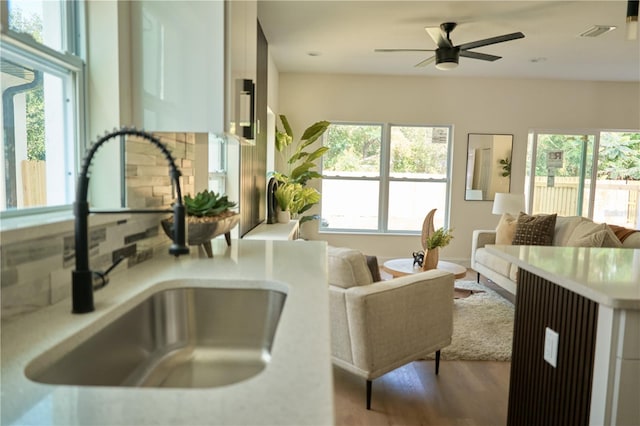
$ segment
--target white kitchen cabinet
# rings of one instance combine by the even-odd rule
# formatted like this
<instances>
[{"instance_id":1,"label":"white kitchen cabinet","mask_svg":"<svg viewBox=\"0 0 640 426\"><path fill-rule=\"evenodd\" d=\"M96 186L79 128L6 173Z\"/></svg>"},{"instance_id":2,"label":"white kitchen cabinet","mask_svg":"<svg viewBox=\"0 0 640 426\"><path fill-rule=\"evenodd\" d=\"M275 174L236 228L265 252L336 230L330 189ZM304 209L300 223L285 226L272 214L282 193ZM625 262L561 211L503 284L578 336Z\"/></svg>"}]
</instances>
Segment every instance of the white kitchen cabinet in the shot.
<instances>
[{"instance_id":1,"label":"white kitchen cabinet","mask_svg":"<svg viewBox=\"0 0 640 426\"><path fill-rule=\"evenodd\" d=\"M132 103L134 124L150 131L175 131L220 133L224 130L225 86L225 3L221 1L148 1L131 2L131 15Z\"/></svg>"},{"instance_id":2,"label":"white kitchen cabinet","mask_svg":"<svg viewBox=\"0 0 640 426\"><path fill-rule=\"evenodd\" d=\"M228 134L238 138L242 142L253 142L256 132L255 105L256 56L257 48L257 1L225 0L226 24L226 72L225 97L226 101L225 116L225 130Z\"/></svg>"}]
</instances>

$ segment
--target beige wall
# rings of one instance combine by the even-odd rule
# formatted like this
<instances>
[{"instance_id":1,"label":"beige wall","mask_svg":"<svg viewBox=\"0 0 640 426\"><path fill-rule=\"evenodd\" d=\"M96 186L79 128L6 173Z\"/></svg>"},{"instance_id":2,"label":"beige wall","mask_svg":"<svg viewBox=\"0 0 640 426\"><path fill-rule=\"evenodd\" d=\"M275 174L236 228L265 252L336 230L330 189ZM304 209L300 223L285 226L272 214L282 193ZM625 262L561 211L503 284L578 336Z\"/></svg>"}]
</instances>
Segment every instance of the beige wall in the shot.
<instances>
[{"instance_id":1,"label":"beige wall","mask_svg":"<svg viewBox=\"0 0 640 426\"><path fill-rule=\"evenodd\" d=\"M303 129L317 120L381 122L400 124L420 124L453 125L453 179L451 189L450 226L455 228L455 240L442 251L441 257L463 263L469 261L472 230L495 228L499 218L491 214L492 201L464 201L467 140L467 133L514 133L512 176L512 192L523 192L527 136L530 129L640 129L640 84L582 81L469 78L443 77L439 78L281 73L279 77L278 112L286 114L294 129ZM304 224L303 233L306 238L327 240L330 244L353 247L383 257L405 257L420 247L419 238L415 236L390 236L350 234L317 234L317 223Z\"/></svg>"}]
</instances>

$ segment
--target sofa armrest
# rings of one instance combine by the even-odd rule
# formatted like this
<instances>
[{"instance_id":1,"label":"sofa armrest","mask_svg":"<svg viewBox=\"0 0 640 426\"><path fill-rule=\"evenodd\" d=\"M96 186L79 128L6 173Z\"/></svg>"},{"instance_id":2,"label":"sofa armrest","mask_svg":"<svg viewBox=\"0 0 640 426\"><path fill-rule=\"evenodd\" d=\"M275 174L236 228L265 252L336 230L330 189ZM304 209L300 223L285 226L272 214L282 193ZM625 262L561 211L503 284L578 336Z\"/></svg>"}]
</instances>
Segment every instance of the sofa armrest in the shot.
<instances>
[{"instance_id":1,"label":"sofa armrest","mask_svg":"<svg viewBox=\"0 0 640 426\"><path fill-rule=\"evenodd\" d=\"M496 230L474 230L472 236L471 268L475 268L475 255L477 250L491 244L495 244L496 238Z\"/></svg>"},{"instance_id":2,"label":"sofa armrest","mask_svg":"<svg viewBox=\"0 0 640 426\"><path fill-rule=\"evenodd\" d=\"M432 270L369 285L349 288L345 293L345 300L352 355L352 364L372 379L416 359L440 349L450 344L453 328L453 302L454 276L446 271Z\"/></svg>"}]
</instances>

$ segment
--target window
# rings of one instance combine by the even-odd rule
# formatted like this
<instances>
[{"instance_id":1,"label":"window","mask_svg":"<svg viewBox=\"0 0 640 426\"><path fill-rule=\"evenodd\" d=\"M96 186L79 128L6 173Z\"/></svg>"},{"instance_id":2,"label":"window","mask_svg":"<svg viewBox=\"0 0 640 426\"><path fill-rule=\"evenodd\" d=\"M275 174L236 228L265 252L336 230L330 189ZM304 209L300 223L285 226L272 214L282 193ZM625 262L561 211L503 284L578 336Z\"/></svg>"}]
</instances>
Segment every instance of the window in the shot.
<instances>
[{"instance_id":1,"label":"window","mask_svg":"<svg viewBox=\"0 0 640 426\"><path fill-rule=\"evenodd\" d=\"M28 208L64 206L73 202L80 134L83 98L83 63L77 52L80 25L75 18L82 2L38 0L3 2L3 26L0 63L3 110L2 124L4 136L0 167L3 177L0 186L0 211L5 212L23 211Z\"/></svg>"},{"instance_id":2,"label":"window","mask_svg":"<svg viewBox=\"0 0 640 426\"><path fill-rule=\"evenodd\" d=\"M420 232L425 215L433 208L438 208L435 222L437 227L445 226L448 218L448 208L451 132L450 126L440 126L333 123L325 134L324 143L330 149L323 158L322 169L321 231L377 232L386 233L411 233Z\"/></svg>"},{"instance_id":3,"label":"window","mask_svg":"<svg viewBox=\"0 0 640 426\"><path fill-rule=\"evenodd\" d=\"M528 149L527 172L529 199L532 213L557 213L564 216L581 215L597 221L636 229L640 224L640 131L548 132L536 131L531 134Z\"/></svg>"}]
</instances>

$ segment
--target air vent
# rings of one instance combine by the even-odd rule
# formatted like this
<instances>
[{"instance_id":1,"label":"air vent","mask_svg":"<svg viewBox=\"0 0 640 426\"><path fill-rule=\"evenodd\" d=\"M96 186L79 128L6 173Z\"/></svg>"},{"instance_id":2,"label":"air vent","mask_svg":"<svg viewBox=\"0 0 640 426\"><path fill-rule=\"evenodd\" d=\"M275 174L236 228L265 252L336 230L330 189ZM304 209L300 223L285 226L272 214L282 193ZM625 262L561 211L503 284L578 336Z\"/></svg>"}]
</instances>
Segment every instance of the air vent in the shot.
<instances>
[{"instance_id":1,"label":"air vent","mask_svg":"<svg viewBox=\"0 0 640 426\"><path fill-rule=\"evenodd\" d=\"M616 29L616 26L600 25L594 25L592 27L580 34L580 37L597 37L605 33L612 31Z\"/></svg>"}]
</instances>

